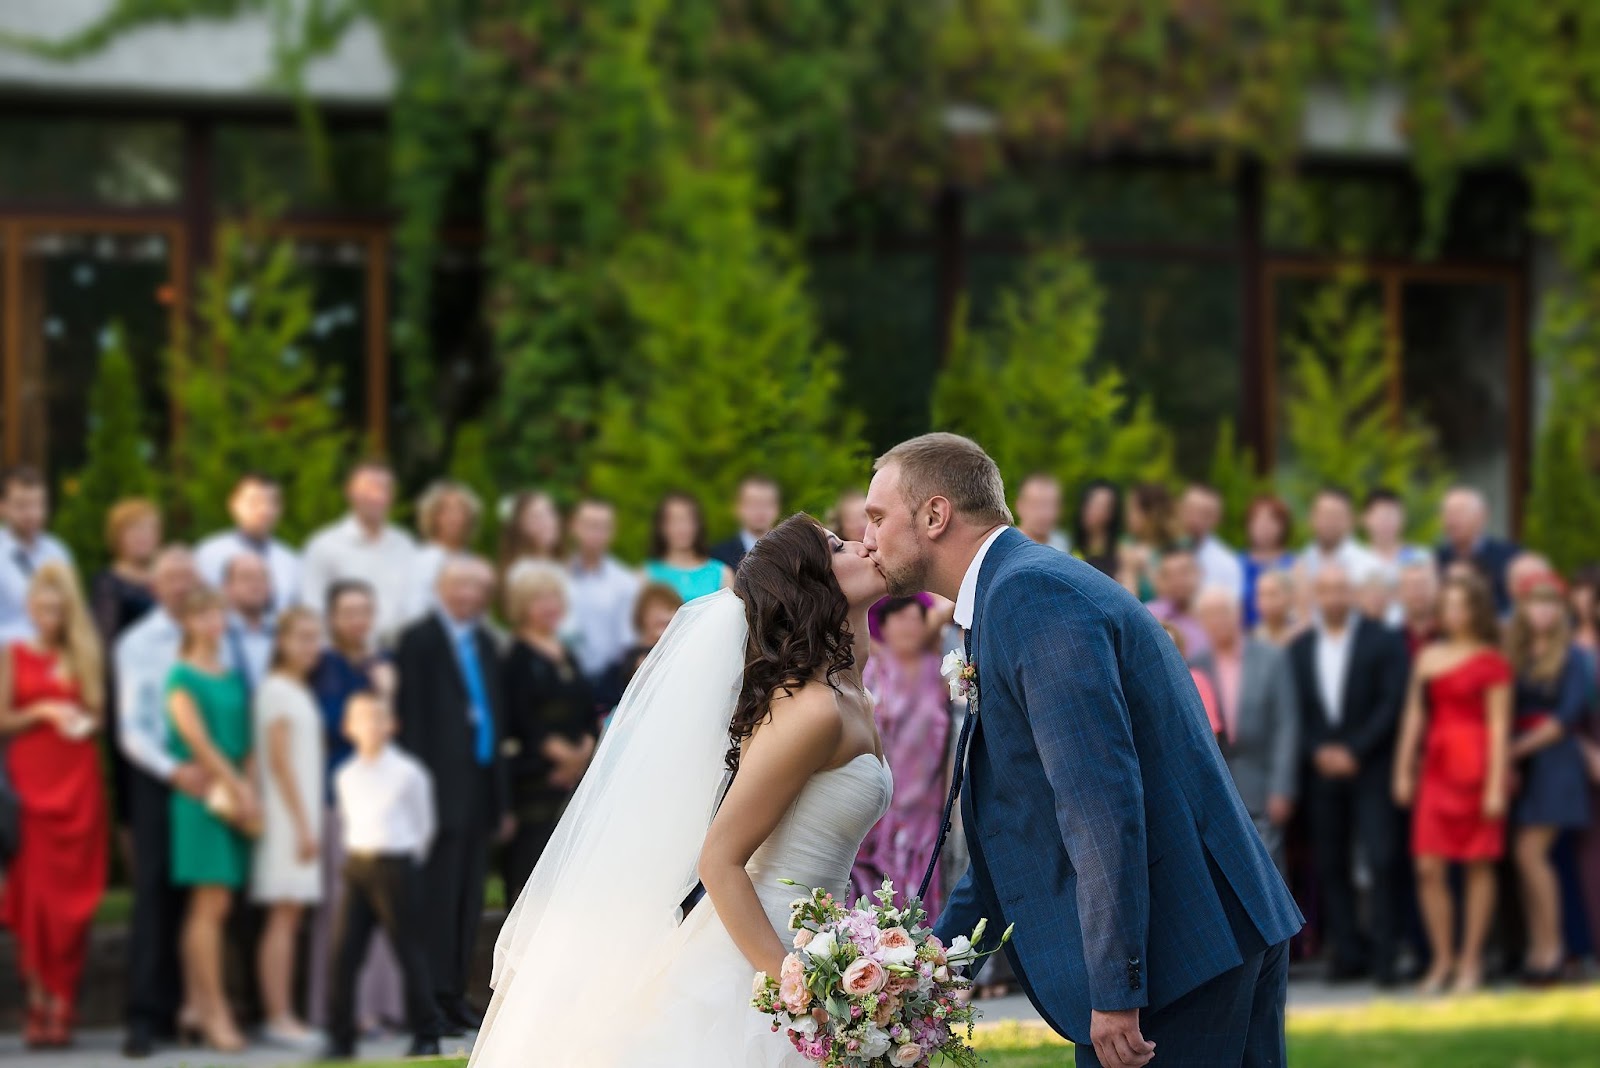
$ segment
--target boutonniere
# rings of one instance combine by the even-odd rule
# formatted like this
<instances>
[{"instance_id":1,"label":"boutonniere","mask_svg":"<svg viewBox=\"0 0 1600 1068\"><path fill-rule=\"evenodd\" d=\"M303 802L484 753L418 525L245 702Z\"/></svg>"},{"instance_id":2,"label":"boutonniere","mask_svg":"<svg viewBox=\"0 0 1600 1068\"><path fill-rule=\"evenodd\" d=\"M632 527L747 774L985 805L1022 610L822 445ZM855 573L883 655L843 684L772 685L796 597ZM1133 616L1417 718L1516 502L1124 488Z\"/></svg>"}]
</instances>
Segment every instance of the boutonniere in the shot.
<instances>
[{"instance_id":1,"label":"boutonniere","mask_svg":"<svg viewBox=\"0 0 1600 1068\"><path fill-rule=\"evenodd\" d=\"M951 699L970 698L976 690L978 677L976 662L969 663L962 651L956 650L947 654L941 666L941 673L949 684Z\"/></svg>"}]
</instances>

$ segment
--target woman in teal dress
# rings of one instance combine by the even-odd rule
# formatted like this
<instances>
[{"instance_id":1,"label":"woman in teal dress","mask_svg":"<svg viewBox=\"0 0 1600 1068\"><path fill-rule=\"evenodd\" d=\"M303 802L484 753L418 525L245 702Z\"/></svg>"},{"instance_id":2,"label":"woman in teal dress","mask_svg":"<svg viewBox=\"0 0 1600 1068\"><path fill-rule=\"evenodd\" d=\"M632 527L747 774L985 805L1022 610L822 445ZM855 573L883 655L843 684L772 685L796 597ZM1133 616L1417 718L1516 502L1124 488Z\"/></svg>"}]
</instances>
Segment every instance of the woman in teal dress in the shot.
<instances>
[{"instance_id":1,"label":"woman in teal dress","mask_svg":"<svg viewBox=\"0 0 1600 1068\"><path fill-rule=\"evenodd\" d=\"M183 1024L198 1028L212 1049L235 1052L245 1046L222 990L223 931L234 893L247 883L250 844L241 827L259 826L260 811L250 750L252 736L247 688L240 677L223 666L219 651L226 624L222 601L214 591L201 588L185 599L178 614L183 636L180 658L167 678L167 703L171 724L167 751L177 762L195 761L208 773L209 789L199 798L174 790L171 796L171 876L174 883L191 889L181 944L186 999Z\"/></svg>"},{"instance_id":2,"label":"woman in teal dress","mask_svg":"<svg viewBox=\"0 0 1600 1068\"><path fill-rule=\"evenodd\" d=\"M708 595L732 584L732 572L727 566L709 557L702 511L697 499L685 493L675 492L664 496L655 512L650 557L643 570L648 580L668 585L686 602Z\"/></svg>"}]
</instances>

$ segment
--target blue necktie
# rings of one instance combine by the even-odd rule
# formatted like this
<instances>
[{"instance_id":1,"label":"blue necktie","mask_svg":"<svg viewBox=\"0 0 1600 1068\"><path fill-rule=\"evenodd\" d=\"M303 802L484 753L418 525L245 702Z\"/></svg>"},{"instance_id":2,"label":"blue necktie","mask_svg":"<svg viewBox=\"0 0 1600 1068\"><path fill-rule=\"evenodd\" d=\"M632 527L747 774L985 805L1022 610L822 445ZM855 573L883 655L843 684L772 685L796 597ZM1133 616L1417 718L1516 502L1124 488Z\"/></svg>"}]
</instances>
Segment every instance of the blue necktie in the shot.
<instances>
[{"instance_id":1,"label":"blue necktie","mask_svg":"<svg viewBox=\"0 0 1600 1068\"><path fill-rule=\"evenodd\" d=\"M939 835L925 875L920 885L917 895L918 900L926 900L926 896L945 842L952 828L953 811L964 781L966 756L978 711L978 695L975 682L973 691L968 695L968 708L958 740L955 754L951 789L944 810ZM969 664L972 660L971 631L967 629L963 631L965 655Z\"/></svg>"},{"instance_id":2,"label":"blue necktie","mask_svg":"<svg viewBox=\"0 0 1600 1068\"><path fill-rule=\"evenodd\" d=\"M476 730L475 754L478 765L488 765L492 760L495 742L494 727L478 654L474 632L469 629L459 633L457 640L458 655L473 714Z\"/></svg>"}]
</instances>

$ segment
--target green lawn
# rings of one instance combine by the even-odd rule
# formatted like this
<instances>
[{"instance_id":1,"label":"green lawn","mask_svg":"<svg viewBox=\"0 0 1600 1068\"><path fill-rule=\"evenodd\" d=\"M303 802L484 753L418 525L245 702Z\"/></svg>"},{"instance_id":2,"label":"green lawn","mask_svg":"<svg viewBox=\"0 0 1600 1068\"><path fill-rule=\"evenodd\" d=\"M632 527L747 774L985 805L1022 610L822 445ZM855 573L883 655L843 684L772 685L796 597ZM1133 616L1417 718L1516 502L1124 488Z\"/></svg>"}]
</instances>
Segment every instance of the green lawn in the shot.
<instances>
[{"instance_id":1,"label":"green lawn","mask_svg":"<svg viewBox=\"0 0 1600 1068\"><path fill-rule=\"evenodd\" d=\"M1539 994L1487 995L1464 1000L1426 1003L1381 1003L1358 1009L1319 1010L1290 1014L1289 1063L1294 1068L1556 1068L1600 1062L1600 986L1590 986ZM977 1043L993 1068L1069 1068L1074 1058L1064 1043L1041 1027L998 1024L980 1029ZM465 1063L458 1059L441 1059L437 1064L449 1068ZM398 1063L374 1068L402 1068Z\"/></svg>"}]
</instances>

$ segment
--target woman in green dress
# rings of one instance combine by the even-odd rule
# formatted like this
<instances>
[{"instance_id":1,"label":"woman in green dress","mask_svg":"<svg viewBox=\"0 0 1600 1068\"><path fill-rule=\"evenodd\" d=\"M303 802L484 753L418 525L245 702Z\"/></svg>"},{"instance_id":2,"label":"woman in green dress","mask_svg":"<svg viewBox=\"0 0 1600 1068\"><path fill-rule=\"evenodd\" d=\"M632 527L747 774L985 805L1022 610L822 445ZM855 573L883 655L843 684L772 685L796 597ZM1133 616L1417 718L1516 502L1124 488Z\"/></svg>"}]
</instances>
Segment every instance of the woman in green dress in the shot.
<instances>
[{"instance_id":1,"label":"woman in green dress","mask_svg":"<svg viewBox=\"0 0 1600 1068\"><path fill-rule=\"evenodd\" d=\"M222 988L223 930L235 892L247 883L250 843L241 828L260 826L260 811L250 750L252 737L248 693L242 678L222 665L220 647L225 628L224 604L214 590L200 589L189 595L178 611L183 634L180 658L167 679L167 705L172 727L168 741L169 753L180 762L196 761L209 774L210 790L200 799L175 790L171 797L171 875L174 883L191 889L181 944L186 995L185 1022L198 1025L208 1045L219 1051L241 1050L245 1043L234 1021Z\"/></svg>"}]
</instances>

